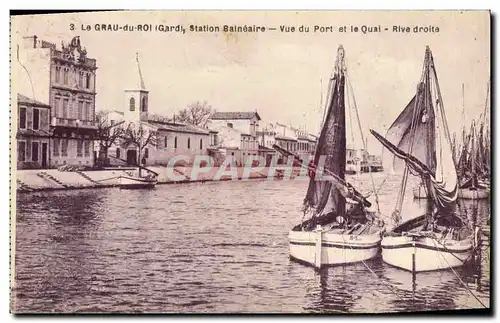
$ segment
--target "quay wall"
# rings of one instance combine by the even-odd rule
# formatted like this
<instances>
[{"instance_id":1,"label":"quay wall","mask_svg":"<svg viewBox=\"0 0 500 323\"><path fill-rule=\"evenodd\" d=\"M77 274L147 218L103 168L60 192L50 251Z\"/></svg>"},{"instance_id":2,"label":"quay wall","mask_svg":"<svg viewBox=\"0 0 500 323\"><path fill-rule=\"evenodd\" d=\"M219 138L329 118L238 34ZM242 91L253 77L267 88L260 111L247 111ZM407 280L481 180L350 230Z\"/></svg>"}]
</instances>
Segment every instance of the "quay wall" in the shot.
<instances>
[{"instance_id":1,"label":"quay wall","mask_svg":"<svg viewBox=\"0 0 500 323\"><path fill-rule=\"evenodd\" d=\"M37 170L17 170L13 178L16 181L11 184L16 185L19 192L23 192L53 190L63 190L89 188L114 187L119 185L119 176L125 171L121 169L115 169L88 171L60 171L56 169ZM148 168L158 173L158 184L194 183L195 182L258 179L274 178L277 172L284 172L293 176L297 176L300 170L287 167L280 167L276 169L264 168L263 170L257 171L243 167L232 167L233 172L231 176L228 169L225 174L221 176L221 170L216 167L201 168L183 167L178 167L172 168L157 166L152 166Z\"/></svg>"}]
</instances>

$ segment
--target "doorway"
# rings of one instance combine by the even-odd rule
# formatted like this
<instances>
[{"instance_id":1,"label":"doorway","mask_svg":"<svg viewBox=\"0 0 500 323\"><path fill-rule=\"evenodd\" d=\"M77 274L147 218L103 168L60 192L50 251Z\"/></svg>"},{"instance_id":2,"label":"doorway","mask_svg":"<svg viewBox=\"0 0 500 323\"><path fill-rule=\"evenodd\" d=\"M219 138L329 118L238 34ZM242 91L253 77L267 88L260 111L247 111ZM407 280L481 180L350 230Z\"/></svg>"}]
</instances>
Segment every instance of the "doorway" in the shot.
<instances>
[{"instance_id":1,"label":"doorway","mask_svg":"<svg viewBox=\"0 0 500 323\"><path fill-rule=\"evenodd\" d=\"M137 151L135 150L127 150L127 165L131 165L136 166L137 164Z\"/></svg>"}]
</instances>

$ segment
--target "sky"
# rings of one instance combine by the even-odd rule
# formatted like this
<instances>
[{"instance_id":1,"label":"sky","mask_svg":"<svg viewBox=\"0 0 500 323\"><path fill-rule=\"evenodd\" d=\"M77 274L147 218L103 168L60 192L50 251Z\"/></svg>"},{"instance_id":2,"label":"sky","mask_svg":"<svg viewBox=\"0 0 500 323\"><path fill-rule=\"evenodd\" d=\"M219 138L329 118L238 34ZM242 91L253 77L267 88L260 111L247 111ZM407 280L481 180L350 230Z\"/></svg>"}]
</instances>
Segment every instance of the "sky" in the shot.
<instances>
[{"instance_id":1,"label":"sky","mask_svg":"<svg viewBox=\"0 0 500 323\"><path fill-rule=\"evenodd\" d=\"M368 128L384 133L415 93L422 70L425 47L430 46L434 57L450 131L459 131L484 111L488 81L490 77L490 19L487 11L415 11L411 12L397 11L249 11L245 12L199 11L133 11L129 12L103 12L12 17L12 49L22 36L36 35L42 39L53 42L59 47L62 41L68 42L78 35L90 58L98 59L96 109L119 110L124 108L124 90L134 88L138 78L135 57L139 54L145 85L149 93L150 112L170 116L191 103L205 100L217 111L258 111L265 122L289 123L298 128L304 128L312 134L317 134L322 113L321 101L325 102L329 76L333 68L338 46L342 44L346 53L348 79L352 85L364 137L369 136ZM122 25L152 24L183 25L186 29L191 25L252 25L274 27L279 30L262 33L180 33L108 31L85 31L80 27L90 25L93 30L96 24L117 24ZM439 32L417 33L392 32L393 26L410 27L418 26L439 28ZM372 28L380 26L382 33L338 32L338 27L363 26ZM352 134L355 138L354 145L360 148L360 131L353 111L353 129L348 125L348 143ZM298 27L302 25L311 27L310 33L285 33L279 31L281 25ZM313 25L332 26L335 32L325 33L313 33ZM382 147L372 138L368 138L368 150L377 154Z\"/></svg>"}]
</instances>

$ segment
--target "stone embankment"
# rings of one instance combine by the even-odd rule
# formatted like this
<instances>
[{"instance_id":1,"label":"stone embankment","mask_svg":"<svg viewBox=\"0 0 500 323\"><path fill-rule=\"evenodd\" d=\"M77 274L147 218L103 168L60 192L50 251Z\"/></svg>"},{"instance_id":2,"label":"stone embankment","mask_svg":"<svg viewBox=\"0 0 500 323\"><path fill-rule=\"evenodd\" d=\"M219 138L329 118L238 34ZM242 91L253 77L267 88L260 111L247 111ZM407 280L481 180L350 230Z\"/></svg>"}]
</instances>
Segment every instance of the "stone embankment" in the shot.
<instances>
[{"instance_id":1,"label":"stone embankment","mask_svg":"<svg viewBox=\"0 0 500 323\"><path fill-rule=\"evenodd\" d=\"M111 169L90 171L60 171L56 169L32 170L18 170L15 175L17 183L17 190L21 192L91 188L110 187L114 187L119 185L119 176L125 171L134 171L130 168L115 168ZM296 177L299 173L300 169L292 169L289 167L278 167L275 169L267 167L260 170L256 170L251 168L237 167L232 168L232 174L227 169L223 175L220 169L216 167L203 168L181 167L170 168L166 167L156 167L152 166L148 168L158 173L158 184L194 183L197 182L239 180L260 179L272 179L279 178L281 174L287 178Z\"/></svg>"}]
</instances>

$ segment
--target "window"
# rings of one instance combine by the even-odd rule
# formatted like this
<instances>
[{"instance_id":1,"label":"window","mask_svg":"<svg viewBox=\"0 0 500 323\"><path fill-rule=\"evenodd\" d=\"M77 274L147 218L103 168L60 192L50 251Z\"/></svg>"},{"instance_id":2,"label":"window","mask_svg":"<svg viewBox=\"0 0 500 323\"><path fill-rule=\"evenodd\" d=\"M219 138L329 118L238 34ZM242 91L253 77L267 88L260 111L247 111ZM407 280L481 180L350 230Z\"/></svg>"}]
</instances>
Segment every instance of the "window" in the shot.
<instances>
[{"instance_id":1,"label":"window","mask_svg":"<svg viewBox=\"0 0 500 323\"><path fill-rule=\"evenodd\" d=\"M227 127L232 128L233 128L233 124L231 123L227 123Z\"/></svg>"},{"instance_id":2,"label":"window","mask_svg":"<svg viewBox=\"0 0 500 323\"><path fill-rule=\"evenodd\" d=\"M35 141L36 142L32 142L32 161L34 162L38 162L39 158L39 152L38 147L39 149L39 143Z\"/></svg>"},{"instance_id":3,"label":"window","mask_svg":"<svg viewBox=\"0 0 500 323\"><path fill-rule=\"evenodd\" d=\"M168 142L168 138L166 135L164 138L164 148L167 148L168 144L167 146Z\"/></svg>"},{"instance_id":4,"label":"window","mask_svg":"<svg viewBox=\"0 0 500 323\"><path fill-rule=\"evenodd\" d=\"M135 111L135 100L132 96L132 98L130 98L129 105L130 112L131 111Z\"/></svg>"},{"instance_id":5,"label":"window","mask_svg":"<svg viewBox=\"0 0 500 323\"><path fill-rule=\"evenodd\" d=\"M53 156L59 156L59 150L60 140L57 138L56 137L53 141Z\"/></svg>"},{"instance_id":6,"label":"window","mask_svg":"<svg viewBox=\"0 0 500 323\"><path fill-rule=\"evenodd\" d=\"M147 111L147 102L146 97L143 97L142 100L142 111L145 112Z\"/></svg>"},{"instance_id":7,"label":"window","mask_svg":"<svg viewBox=\"0 0 500 323\"><path fill-rule=\"evenodd\" d=\"M61 69L58 65L55 69L55 82L58 83L60 82L60 77Z\"/></svg>"},{"instance_id":8,"label":"window","mask_svg":"<svg viewBox=\"0 0 500 323\"><path fill-rule=\"evenodd\" d=\"M90 84L91 76L90 74L86 74L86 80L85 85L86 89L90 89Z\"/></svg>"},{"instance_id":9,"label":"window","mask_svg":"<svg viewBox=\"0 0 500 323\"><path fill-rule=\"evenodd\" d=\"M149 158L149 149L147 148L145 148L144 153L144 158Z\"/></svg>"},{"instance_id":10,"label":"window","mask_svg":"<svg viewBox=\"0 0 500 323\"><path fill-rule=\"evenodd\" d=\"M25 107L21 107L19 111L20 112L19 117L19 125L20 129L26 129L26 124L27 118L26 113L26 109Z\"/></svg>"},{"instance_id":11,"label":"window","mask_svg":"<svg viewBox=\"0 0 500 323\"><path fill-rule=\"evenodd\" d=\"M69 100L67 99L63 99L62 117L63 118L67 119L66 118L68 117L68 106Z\"/></svg>"},{"instance_id":12,"label":"window","mask_svg":"<svg viewBox=\"0 0 500 323\"><path fill-rule=\"evenodd\" d=\"M190 138L188 138L187 143L187 148L190 149Z\"/></svg>"},{"instance_id":13,"label":"window","mask_svg":"<svg viewBox=\"0 0 500 323\"><path fill-rule=\"evenodd\" d=\"M175 137L174 140L174 148L177 148L177 137Z\"/></svg>"},{"instance_id":14,"label":"window","mask_svg":"<svg viewBox=\"0 0 500 323\"><path fill-rule=\"evenodd\" d=\"M89 157L90 155L90 141L85 141L84 144L84 155L85 157Z\"/></svg>"},{"instance_id":15,"label":"window","mask_svg":"<svg viewBox=\"0 0 500 323\"><path fill-rule=\"evenodd\" d=\"M119 158L120 158L120 154L121 154L120 148L116 148L116 157Z\"/></svg>"},{"instance_id":16,"label":"window","mask_svg":"<svg viewBox=\"0 0 500 323\"><path fill-rule=\"evenodd\" d=\"M38 109L33 109L33 128L34 130L38 130L39 129L40 121L40 110Z\"/></svg>"},{"instance_id":17,"label":"window","mask_svg":"<svg viewBox=\"0 0 500 323\"><path fill-rule=\"evenodd\" d=\"M83 156L82 152L83 148L83 141L81 140L77 140L77 157L81 157Z\"/></svg>"},{"instance_id":18,"label":"window","mask_svg":"<svg viewBox=\"0 0 500 323\"><path fill-rule=\"evenodd\" d=\"M80 88L83 88L84 84L83 85L84 81L84 74L85 73L81 72L80 71L79 76L78 84Z\"/></svg>"},{"instance_id":19,"label":"window","mask_svg":"<svg viewBox=\"0 0 500 323\"><path fill-rule=\"evenodd\" d=\"M79 120L83 120L83 106L84 102L83 101L79 101L78 104L78 118Z\"/></svg>"},{"instance_id":20,"label":"window","mask_svg":"<svg viewBox=\"0 0 500 323\"><path fill-rule=\"evenodd\" d=\"M18 141L18 161L23 162L25 161L26 153L26 142L24 141Z\"/></svg>"},{"instance_id":21,"label":"window","mask_svg":"<svg viewBox=\"0 0 500 323\"><path fill-rule=\"evenodd\" d=\"M91 102L85 102L86 109L85 110L86 113L84 115L85 120L92 120L92 109Z\"/></svg>"},{"instance_id":22,"label":"window","mask_svg":"<svg viewBox=\"0 0 500 323\"><path fill-rule=\"evenodd\" d=\"M66 86L68 84L68 80L69 70L65 68L64 71L63 78L63 82Z\"/></svg>"},{"instance_id":23,"label":"window","mask_svg":"<svg viewBox=\"0 0 500 323\"><path fill-rule=\"evenodd\" d=\"M203 139L200 139L200 150L203 149Z\"/></svg>"},{"instance_id":24,"label":"window","mask_svg":"<svg viewBox=\"0 0 500 323\"><path fill-rule=\"evenodd\" d=\"M110 125L113 126L114 125L116 121L114 120L110 120Z\"/></svg>"},{"instance_id":25,"label":"window","mask_svg":"<svg viewBox=\"0 0 500 323\"><path fill-rule=\"evenodd\" d=\"M60 117L61 116L60 105L60 99L59 97L55 97L54 100L54 106L55 112L54 116L56 117Z\"/></svg>"},{"instance_id":26,"label":"window","mask_svg":"<svg viewBox=\"0 0 500 323\"><path fill-rule=\"evenodd\" d=\"M62 139L61 150L61 156L67 157L65 156L67 156L68 140L69 139Z\"/></svg>"}]
</instances>

